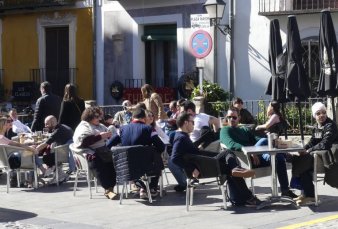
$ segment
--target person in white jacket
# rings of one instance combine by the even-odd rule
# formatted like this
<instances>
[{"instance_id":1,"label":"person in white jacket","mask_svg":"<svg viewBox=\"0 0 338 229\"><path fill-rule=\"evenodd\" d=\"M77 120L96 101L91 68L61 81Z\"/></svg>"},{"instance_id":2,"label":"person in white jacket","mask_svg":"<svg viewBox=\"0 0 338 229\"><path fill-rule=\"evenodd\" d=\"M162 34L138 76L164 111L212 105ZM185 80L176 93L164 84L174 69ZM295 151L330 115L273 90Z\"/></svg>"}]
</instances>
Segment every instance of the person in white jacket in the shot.
<instances>
[{"instance_id":1,"label":"person in white jacket","mask_svg":"<svg viewBox=\"0 0 338 229\"><path fill-rule=\"evenodd\" d=\"M13 121L13 126L12 128L13 132L17 134L22 133L30 133L32 132L30 128L21 122L18 118L17 114L17 110L13 108L13 109L10 110L9 115Z\"/></svg>"}]
</instances>

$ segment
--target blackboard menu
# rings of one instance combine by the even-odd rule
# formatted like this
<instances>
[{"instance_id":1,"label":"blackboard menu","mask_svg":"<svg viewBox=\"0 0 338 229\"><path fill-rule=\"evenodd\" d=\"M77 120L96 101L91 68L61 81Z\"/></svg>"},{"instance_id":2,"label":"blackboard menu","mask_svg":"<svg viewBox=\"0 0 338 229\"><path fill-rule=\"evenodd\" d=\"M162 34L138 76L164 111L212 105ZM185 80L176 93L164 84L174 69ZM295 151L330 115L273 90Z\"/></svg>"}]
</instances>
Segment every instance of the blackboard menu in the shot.
<instances>
[{"instance_id":1,"label":"blackboard menu","mask_svg":"<svg viewBox=\"0 0 338 229\"><path fill-rule=\"evenodd\" d=\"M35 89L36 91L35 83L30 81L28 82L13 82L12 93L13 97L18 100L27 101L33 100L34 99Z\"/></svg>"}]
</instances>

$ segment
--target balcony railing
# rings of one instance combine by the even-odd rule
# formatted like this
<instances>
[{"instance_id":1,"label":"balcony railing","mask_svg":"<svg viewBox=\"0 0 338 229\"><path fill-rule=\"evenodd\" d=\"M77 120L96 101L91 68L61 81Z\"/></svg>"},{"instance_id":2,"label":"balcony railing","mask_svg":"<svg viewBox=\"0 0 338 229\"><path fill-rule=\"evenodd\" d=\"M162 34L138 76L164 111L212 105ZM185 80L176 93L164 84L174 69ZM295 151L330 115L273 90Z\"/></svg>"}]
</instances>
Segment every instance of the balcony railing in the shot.
<instances>
[{"instance_id":1,"label":"balcony railing","mask_svg":"<svg viewBox=\"0 0 338 229\"><path fill-rule=\"evenodd\" d=\"M0 0L0 11L13 10L32 10L38 8L47 7L68 6L75 5L76 1L79 1L77 0Z\"/></svg>"},{"instance_id":2,"label":"balcony railing","mask_svg":"<svg viewBox=\"0 0 338 229\"><path fill-rule=\"evenodd\" d=\"M259 15L269 16L272 15L277 15L298 14L302 14L317 13L324 9L328 8L332 11L338 11L338 0L259 0Z\"/></svg>"},{"instance_id":3,"label":"balcony railing","mask_svg":"<svg viewBox=\"0 0 338 229\"><path fill-rule=\"evenodd\" d=\"M77 68L57 69L51 69L39 68L37 69L30 69L30 80L38 84L39 84L42 82L47 80L49 74L52 76L57 76L61 74L61 75L69 77L68 78L68 82L71 83L75 84L76 82Z\"/></svg>"}]
</instances>

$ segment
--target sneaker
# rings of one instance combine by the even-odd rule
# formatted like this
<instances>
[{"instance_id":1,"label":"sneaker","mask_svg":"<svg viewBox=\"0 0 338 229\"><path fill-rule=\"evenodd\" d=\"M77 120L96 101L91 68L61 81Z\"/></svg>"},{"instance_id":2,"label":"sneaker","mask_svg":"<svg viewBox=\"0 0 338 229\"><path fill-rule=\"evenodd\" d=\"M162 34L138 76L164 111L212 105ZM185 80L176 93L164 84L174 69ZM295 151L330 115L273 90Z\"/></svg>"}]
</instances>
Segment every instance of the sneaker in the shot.
<instances>
[{"instance_id":1,"label":"sneaker","mask_svg":"<svg viewBox=\"0 0 338 229\"><path fill-rule=\"evenodd\" d=\"M298 196L290 190L286 190L288 191L282 191L282 196L289 197L292 199L294 199L298 198Z\"/></svg>"},{"instance_id":2,"label":"sneaker","mask_svg":"<svg viewBox=\"0 0 338 229\"><path fill-rule=\"evenodd\" d=\"M148 199L147 193L144 189L140 189L140 199Z\"/></svg>"},{"instance_id":3,"label":"sneaker","mask_svg":"<svg viewBox=\"0 0 338 229\"><path fill-rule=\"evenodd\" d=\"M305 198L296 201L297 206L302 206L311 205L315 204L315 198L313 197L303 197Z\"/></svg>"},{"instance_id":4,"label":"sneaker","mask_svg":"<svg viewBox=\"0 0 338 229\"><path fill-rule=\"evenodd\" d=\"M295 201L301 200L305 198L305 196L301 195L300 195L297 197L292 199Z\"/></svg>"},{"instance_id":5,"label":"sneaker","mask_svg":"<svg viewBox=\"0 0 338 229\"><path fill-rule=\"evenodd\" d=\"M158 196L159 192L155 189L151 188L153 189L150 189L151 196L154 197Z\"/></svg>"},{"instance_id":6,"label":"sneaker","mask_svg":"<svg viewBox=\"0 0 338 229\"><path fill-rule=\"evenodd\" d=\"M263 202L256 197L256 196L253 196L252 198L246 201L245 206L248 207L256 207L258 206Z\"/></svg>"},{"instance_id":7,"label":"sneaker","mask_svg":"<svg viewBox=\"0 0 338 229\"><path fill-rule=\"evenodd\" d=\"M199 180L197 178L193 178L192 180L191 178L190 185L194 186L198 184L199 184Z\"/></svg>"},{"instance_id":8,"label":"sneaker","mask_svg":"<svg viewBox=\"0 0 338 229\"><path fill-rule=\"evenodd\" d=\"M175 191L178 192L184 192L186 190L186 186L176 185L174 188Z\"/></svg>"}]
</instances>

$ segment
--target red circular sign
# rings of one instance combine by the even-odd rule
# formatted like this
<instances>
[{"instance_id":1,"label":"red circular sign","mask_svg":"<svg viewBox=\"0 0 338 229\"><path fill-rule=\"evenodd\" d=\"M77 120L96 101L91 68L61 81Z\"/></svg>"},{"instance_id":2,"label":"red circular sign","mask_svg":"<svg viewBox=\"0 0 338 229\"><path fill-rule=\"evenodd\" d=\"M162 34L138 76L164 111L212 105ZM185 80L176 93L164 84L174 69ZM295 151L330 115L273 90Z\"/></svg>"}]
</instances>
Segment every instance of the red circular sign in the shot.
<instances>
[{"instance_id":1,"label":"red circular sign","mask_svg":"<svg viewBox=\"0 0 338 229\"><path fill-rule=\"evenodd\" d=\"M208 32L207 32L203 30L199 30L195 32L194 32L191 37L190 39L190 43L189 45L191 53L197 58L201 59L207 56L210 52L212 48L212 39Z\"/></svg>"}]
</instances>

